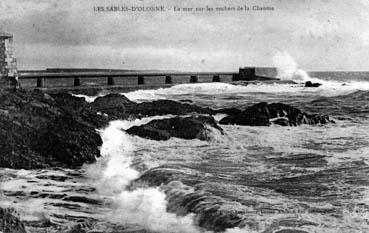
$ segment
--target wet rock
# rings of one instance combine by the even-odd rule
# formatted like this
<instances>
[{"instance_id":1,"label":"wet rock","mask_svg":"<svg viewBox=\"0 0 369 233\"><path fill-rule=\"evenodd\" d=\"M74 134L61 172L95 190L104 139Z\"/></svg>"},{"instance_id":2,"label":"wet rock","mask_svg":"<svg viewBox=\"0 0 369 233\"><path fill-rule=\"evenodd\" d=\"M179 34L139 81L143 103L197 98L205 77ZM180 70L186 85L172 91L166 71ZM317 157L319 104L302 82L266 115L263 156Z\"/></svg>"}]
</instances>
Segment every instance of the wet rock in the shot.
<instances>
[{"instance_id":1,"label":"wet rock","mask_svg":"<svg viewBox=\"0 0 369 233\"><path fill-rule=\"evenodd\" d=\"M55 100L56 103L60 108L69 112L79 113L88 107L88 104L83 97L77 97L67 93L54 93L49 95L50 96L49 100ZM44 96L48 96L48 94L44 94Z\"/></svg>"},{"instance_id":2,"label":"wet rock","mask_svg":"<svg viewBox=\"0 0 369 233\"><path fill-rule=\"evenodd\" d=\"M296 126L302 124L322 124L333 123L327 115L311 114L307 114L296 108L282 103L274 103L270 104L263 102L250 106L243 111L239 113L232 114L224 118L218 123L223 124L235 124L239 125L260 126L268 126L272 123L277 124L283 126Z\"/></svg>"},{"instance_id":3,"label":"wet rock","mask_svg":"<svg viewBox=\"0 0 369 233\"><path fill-rule=\"evenodd\" d=\"M156 140L169 140L171 137L171 135L169 131L163 130L156 128L154 128L158 126L144 125L146 126L134 127L130 128L130 129L126 131L130 134L136 135L141 137Z\"/></svg>"},{"instance_id":4,"label":"wet rock","mask_svg":"<svg viewBox=\"0 0 369 233\"><path fill-rule=\"evenodd\" d=\"M95 101L90 104L93 109L98 112L104 113L108 115L109 115L110 119L124 119L128 118L128 114L126 111L127 108L131 109L132 107L137 105L135 102L131 101L126 97L124 95L113 93L114 94L109 94L105 96L96 98Z\"/></svg>"},{"instance_id":5,"label":"wet rock","mask_svg":"<svg viewBox=\"0 0 369 233\"><path fill-rule=\"evenodd\" d=\"M259 103L261 104L254 105L239 113L229 115L229 116L222 119L219 123L222 124L232 124L240 125L261 126L269 126L270 124L269 118L268 115L267 104L265 103Z\"/></svg>"},{"instance_id":6,"label":"wet rock","mask_svg":"<svg viewBox=\"0 0 369 233\"><path fill-rule=\"evenodd\" d=\"M68 93L55 93L50 95L55 101L57 106L67 112L78 118L80 120L85 122L96 128L102 128L107 125L109 121L108 117L107 117L102 114L98 114L98 112L87 103L83 97L79 97L73 96Z\"/></svg>"},{"instance_id":7,"label":"wet rock","mask_svg":"<svg viewBox=\"0 0 369 233\"><path fill-rule=\"evenodd\" d=\"M305 87L318 87L322 85L321 83L314 83L310 81L306 81L305 83Z\"/></svg>"},{"instance_id":8,"label":"wet rock","mask_svg":"<svg viewBox=\"0 0 369 233\"><path fill-rule=\"evenodd\" d=\"M128 98L123 95L117 94L110 94L105 96L97 98L91 105L93 109L100 112L108 115L110 119L119 119L138 118L150 116L162 115L166 115L170 114L175 115L183 115L191 113L210 114L212 109L204 108L190 104L186 103L182 103L170 100L158 100L150 102L137 103L129 100Z\"/></svg>"},{"instance_id":9,"label":"wet rock","mask_svg":"<svg viewBox=\"0 0 369 233\"><path fill-rule=\"evenodd\" d=\"M72 167L80 166L86 162L94 162L96 157L100 155L98 147L102 145L102 141L95 129L95 123L98 122L102 123L107 121L95 114L95 118L96 122L89 121L87 116L94 114L79 98L68 95L56 95L52 96L38 91L28 91L20 90L16 92L5 92L0 95L0 109L6 110L9 114L0 117L0 136L2 139L0 142L0 167L33 169L53 166Z\"/></svg>"},{"instance_id":10,"label":"wet rock","mask_svg":"<svg viewBox=\"0 0 369 233\"><path fill-rule=\"evenodd\" d=\"M213 117L207 116L193 116L189 117L176 117L167 119L155 120L152 121L147 124L139 126L134 126L127 130L127 133L138 136L155 140L167 140L171 137L176 137L186 139L193 139L208 140L210 131L207 126L213 127L223 133L223 129L218 126Z\"/></svg>"},{"instance_id":11,"label":"wet rock","mask_svg":"<svg viewBox=\"0 0 369 233\"><path fill-rule=\"evenodd\" d=\"M20 220L19 218L14 215L15 211L11 209L6 209L0 208L0 231L4 233L26 233L26 230L24 225Z\"/></svg>"},{"instance_id":12,"label":"wet rock","mask_svg":"<svg viewBox=\"0 0 369 233\"><path fill-rule=\"evenodd\" d=\"M98 148L102 143L100 136L96 133L95 128L78 121L71 116L65 115L67 116L60 117L43 129L40 130L40 135L35 143L32 147L33 150L41 154L50 156L49 158L70 167L76 167L81 166L85 163L90 163L94 162L96 157L99 157L100 153Z\"/></svg>"}]
</instances>

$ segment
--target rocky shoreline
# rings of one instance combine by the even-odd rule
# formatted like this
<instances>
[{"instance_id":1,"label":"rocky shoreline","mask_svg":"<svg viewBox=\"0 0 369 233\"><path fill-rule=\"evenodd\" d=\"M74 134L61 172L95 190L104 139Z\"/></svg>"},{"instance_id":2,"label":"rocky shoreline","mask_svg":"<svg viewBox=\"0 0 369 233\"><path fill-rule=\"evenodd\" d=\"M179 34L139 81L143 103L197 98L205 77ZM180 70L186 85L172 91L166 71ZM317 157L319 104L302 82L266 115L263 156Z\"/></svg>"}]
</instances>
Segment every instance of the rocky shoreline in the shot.
<instances>
[{"instance_id":1,"label":"rocky shoreline","mask_svg":"<svg viewBox=\"0 0 369 233\"><path fill-rule=\"evenodd\" d=\"M84 98L74 96L68 93L54 93L48 94L37 90L31 91L20 90L3 92L0 96L0 135L3 139L0 143L0 167L15 169L34 169L55 167L72 168L77 168L86 163L93 163L100 155L99 149L103 143L97 130L105 127L113 120L130 120L153 116L165 116L165 118L153 120L146 124L129 128L126 133L154 140L167 140L173 137L188 139L209 140L212 131L216 131L222 134L228 133L219 125L228 125L269 126L273 124L284 126L297 126L302 124L319 125L334 123L328 116L324 115L306 113L294 107L280 103L260 103L240 109L236 108L220 109L205 108L188 103L189 101L178 102L170 100L158 100L150 102L137 103L120 94L110 94L97 98L91 103L86 102ZM2 215L1 230L5 232L26 232L23 223L10 211L0 208L0 215ZM219 223L218 231L223 231L225 226L238 226L238 218L227 219ZM225 114L226 116L218 122L213 118L217 114ZM144 173L140 179L145 179ZM196 212L189 209L188 212ZM204 227L208 224L204 222Z\"/></svg>"},{"instance_id":2,"label":"rocky shoreline","mask_svg":"<svg viewBox=\"0 0 369 233\"><path fill-rule=\"evenodd\" d=\"M88 103L81 97L76 97L67 93L47 94L37 90L33 91L18 90L20 91L3 93L0 97L0 135L3 139L0 143L2 152L0 156L0 168L31 169L51 167L64 167L75 168L87 163L93 163L100 155L99 148L103 143L96 129L103 128L112 120L123 119L135 119L145 117L165 115L173 115L173 118L157 120L152 121L145 125L133 127L127 130L128 133L156 140L167 140L171 137L177 137L187 139L193 139L208 140L208 127L223 133L223 129L219 125L232 124L254 126L268 126L272 124L277 124L283 126L295 126L306 123L311 125L333 123L329 116L316 114L309 114L291 106L280 103L259 103L248 107L242 110L236 108L230 109L213 109L200 107L195 105L168 100L160 100L149 102L137 103L130 100L123 95L117 94L109 94L103 97L98 97L93 103ZM218 122L214 120L213 116L219 113L228 114Z\"/></svg>"}]
</instances>

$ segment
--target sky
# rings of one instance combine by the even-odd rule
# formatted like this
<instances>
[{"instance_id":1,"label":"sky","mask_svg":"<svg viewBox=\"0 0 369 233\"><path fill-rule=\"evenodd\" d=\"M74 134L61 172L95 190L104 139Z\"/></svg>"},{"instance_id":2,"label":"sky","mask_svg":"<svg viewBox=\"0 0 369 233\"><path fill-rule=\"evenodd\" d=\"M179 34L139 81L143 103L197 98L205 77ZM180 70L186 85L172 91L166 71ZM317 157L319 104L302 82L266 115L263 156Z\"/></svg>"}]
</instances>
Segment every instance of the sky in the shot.
<instances>
[{"instance_id":1,"label":"sky","mask_svg":"<svg viewBox=\"0 0 369 233\"><path fill-rule=\"evenodd\" d=\"M28 0L0 0L0 30L14 34L14 45L19 69L43 69L48 67L130 69L154 69L188 71L234 71L243 66L273 66L273 56L279 52L285 52L293 57L300 68L308 70L369 70L369 0L201 0ZM243 6L259 6L273 7L274 11L257 11L199 12L174 12L173 7L181 8L186 7L200 8L204 7ZM96 6L165 6L165 12L94 12Z\"/></svg>"}]
</instances>

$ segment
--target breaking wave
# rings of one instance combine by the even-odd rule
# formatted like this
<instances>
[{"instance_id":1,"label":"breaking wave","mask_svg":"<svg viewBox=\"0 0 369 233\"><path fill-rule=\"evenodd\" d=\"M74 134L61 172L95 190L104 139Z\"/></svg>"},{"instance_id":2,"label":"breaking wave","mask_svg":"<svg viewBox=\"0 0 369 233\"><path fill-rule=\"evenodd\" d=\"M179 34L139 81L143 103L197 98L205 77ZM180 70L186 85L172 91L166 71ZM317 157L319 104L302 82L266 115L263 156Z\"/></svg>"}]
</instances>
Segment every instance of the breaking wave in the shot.
<instances>
[{"instance_id":1,"label":"breaking wave","mask_svg":"<svg viewBox=\"0 0 369 233\"><path fill-rule=\"evenodd\" d=\"M100 131L103 141L101 149L101 157L95 164L87 165L85 170L87 175L99 194L110 200L113 207L111 213L105 216L106 220L122 224L136 225L145 229L157 232L209 232L213 230L231 232L254 232L242 224L243 218L235 215L233 210L229 209L223 210L219 208L222 203L226 207L231 206L223 199L202 191L196 191L191 186L183 184L179 178L172 180L166 178L173 175L182 173L184 169L164 166L154 167L143 172L134 167L135 147L131 140L132 138L123 131L134 125L141 125L159 117L151 117L133 121L114 121L105 129ZM219 143L221 135L213 133L215 138ZM236 208L240 203L233 203ZM165 116L159 118L167 118L171 116Z\"/></svg>"},{"instance_id":2,"label":"breaking wave","mask_svg":"<svg viewBox=\"0 0 369 233\"><path fill-rule=\"evenodd\" d=\"M307 72L303 70L298 68L297 62L293 58L291 55L284 51L278 51L273 57L273 63L275 68L276 66L278 74L277 77L283 80L291 80L299 82L305 82L309 80L310 78Z\"/></svg>"},{"instance_id":3,"label":"breaking wave","mask_svg":"<svg viewBox=\"0 0 369 233\"><path fill-rule=\"evenodd\" d=\"M130 184L139 177L140 173L132 167L132 155L134 152L134 148L123 129L128 129L129 122L119 121L114 121L105 129L101 133L103 140L103 145L101 149L102 158L95 164L88 167L86 171L89 177L93 180L99 193L112 199L115 207L111 214L107 217L110 221L114 221L120 224L135 224L149 230L163 232L199 232L194 223L193 217L191 214L184 216L177 216L173 213L166 212L167 205L166 196L164 192L158 187L151 188L147 187L140 187L132 190L128 189Z\"/></svg>"}]
</instances>

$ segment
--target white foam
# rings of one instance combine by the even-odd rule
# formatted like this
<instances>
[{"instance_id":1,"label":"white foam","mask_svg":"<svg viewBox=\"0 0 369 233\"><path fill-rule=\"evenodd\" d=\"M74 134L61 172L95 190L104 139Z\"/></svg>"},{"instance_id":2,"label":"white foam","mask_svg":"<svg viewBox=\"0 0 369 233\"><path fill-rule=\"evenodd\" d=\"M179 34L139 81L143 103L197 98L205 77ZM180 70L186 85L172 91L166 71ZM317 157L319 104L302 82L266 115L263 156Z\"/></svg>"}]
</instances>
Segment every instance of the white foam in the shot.
<instances>
[{"instance_id":1,"label":"white foam","mask_svg":"<svg viewBox=\"0 0 369 233\"><path fill-rule=\"evenodd\" d=\"M106 217L110 221L115 221L120 224L124 223L135 224L150 230L162 232L199 232L194 223L192 215L180 217L166 211L167 204L166 197L163 191L158 188L139 188L131 191L127 189L128 185L133 181L139 177L139 172L131 167L132 158L134 151L134 147L130 141L128 136L123 130L132 125L132 122L124 121L114 121L104 130L101 133L103 144L101 151L102 158L92 165L86 166L86 174L90 177L92 182L96 187L99 193L108 197L113 200L114 210ZM140 125L143 120L135 122Z\"/></svg>"},{"instance_id":2,"label":"white foam","mask_svg":"<svg viewBox=\"0 0 369 233\"><path fill-rule=\"evenodd\" d=\"M243 228L235 227L236 228L231 228L226 230L224 233L257 233L258 231L251 230L251 229L247 227Z\"/></svg>"},{"instance_id":3,"label":"white foam","mask_svg":"<svg viewBox=\"0 0 369 233\"><path fill-rule=\"evenodd\" d=\"M96 98L104 96L104 95L106 95L101 93L95 96L91 96L80 94L75 94L71 93L71 95L77 97L84 98L86 102L93 103Z\"/></svg>"},{"instance_id":4,"label":"white foam","mask_svg":"<svg viewBox=\"0 0 369 233\"><path fill-rule=\"evenodd\" d=\"M229 115L225 114L217 114L213 116L216 121L218 122Z\"/></svg>"},{"instance_id":5,"label":"white foam","mask_svg":"<svg viewBox=\"0 0 369 233\"><path fill-rule=\"evenodd\" d=\"M122 93L131 100L136 102L149 101L163 99L172 99L176 97L185 96L189 95L193 97L199 98L199 95L207 95L213 98L220 97L227 95L239 96L248 96L254 93L284 94L309 95L313 94L319 96L335 96L348 94L360 90L369 91L369 82L361 81L349 81L345 82L324 80L312 77L308 79L313 82L317 82L322 84L322 86L315 88L305 88L303 83L297 84L264 83L250 84L246 86L240 85L235 85L227 83L209 83L187 84L181 84L168 88L161 88L153 90L139 90L126 93Z\"/></svg>"}]
</instances>

